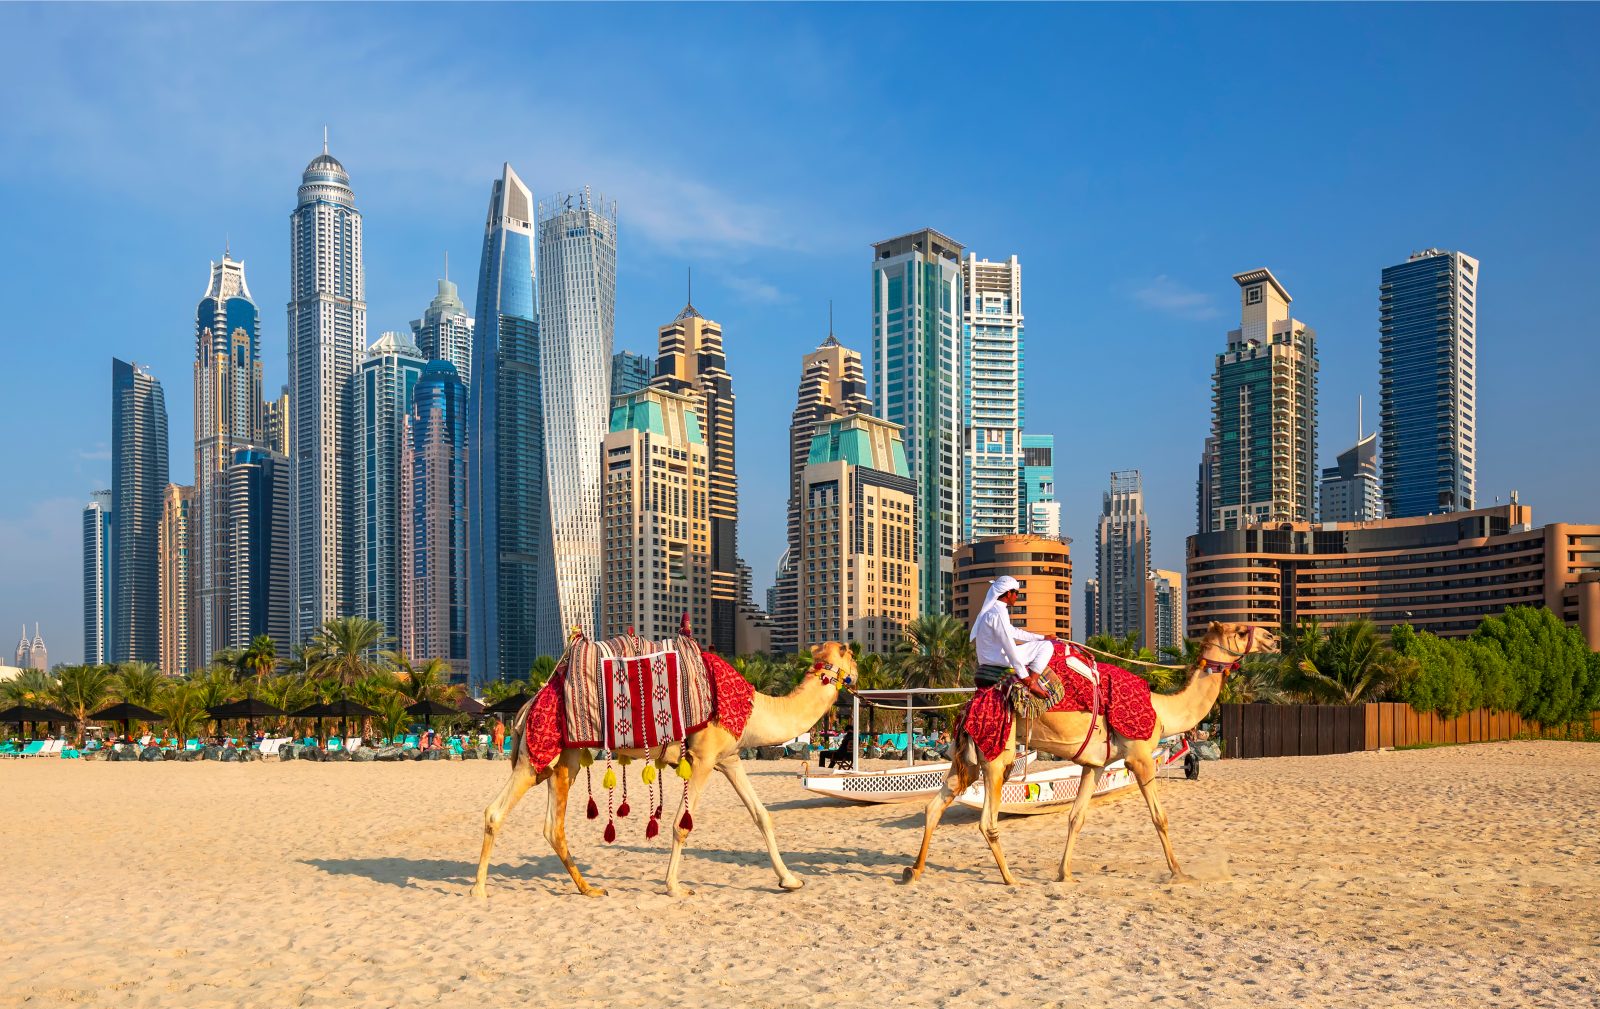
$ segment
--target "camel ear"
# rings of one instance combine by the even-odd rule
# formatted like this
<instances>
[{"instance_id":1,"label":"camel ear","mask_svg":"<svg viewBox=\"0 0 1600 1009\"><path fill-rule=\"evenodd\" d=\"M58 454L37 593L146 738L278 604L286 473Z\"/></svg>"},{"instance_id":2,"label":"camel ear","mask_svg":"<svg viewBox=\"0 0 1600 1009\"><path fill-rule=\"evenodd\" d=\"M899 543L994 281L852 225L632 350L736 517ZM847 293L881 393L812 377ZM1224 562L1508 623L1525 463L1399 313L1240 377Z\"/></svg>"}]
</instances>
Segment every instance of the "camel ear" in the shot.
<instances>
[{"instance_id":1,"label":"camel ear","mask_svg":"<svg viewBox=\"0 0 1600 1009\"><path fill-rule=\"evenodd\" d=\"M1209 624L1208 633L1221 633L1224 629L1224 625L1218 621L1213 621Z\"/></svg>"},{"instance_id":2,"label":"camel ear","mask_svg":"<svg viewBox=\"0 0 1600 1009\"><path fill-rule=\"evenodd\" d=\"M812 645L809 650L813 659L817 659L825 647L825 645Z\"/></svg>"}]
</instances>

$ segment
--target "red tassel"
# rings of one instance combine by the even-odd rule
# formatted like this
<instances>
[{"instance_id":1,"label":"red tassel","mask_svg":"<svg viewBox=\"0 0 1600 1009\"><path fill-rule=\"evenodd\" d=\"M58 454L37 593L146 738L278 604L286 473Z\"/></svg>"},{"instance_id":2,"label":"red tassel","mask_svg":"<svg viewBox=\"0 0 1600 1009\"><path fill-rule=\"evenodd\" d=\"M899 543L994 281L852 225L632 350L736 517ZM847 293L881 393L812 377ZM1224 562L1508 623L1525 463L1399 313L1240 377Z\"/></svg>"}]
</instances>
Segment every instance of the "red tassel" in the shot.
<instances>
[{"instance_id":1,"label":"red tassel","mask_svg":"<svg viewBox=\"0 0 1600 1009\"><path fill-rule=\"evenodd\" d=\"M630 810L630 806L627 802L623 802L617 809L616 814L619 818L625 818L629 816Z\"/></svg>"},{"instance_id":2,"label":"red tassel","mask_svg":"<svg viewBox=\"0 0 1600 1009\"><path fill-rule=\"evenodd\" d=\"M656 816L652 816L648 822L645 834L646 839L651 839L657 836L659 832L659 824Z\"/></svg>"},{"instance_id":3,"label":"red tassel","mask_svg":"<svg viewBox=\"0 0 1600 1009\"><path fill-rule=\"evenodd\" d=\"M693 827L693 819L688 809L686 808L679 822L679 828L686 832L692 831Z\"/></svg>"},{"instance_id":4,"label":"red tassel","mask_svg":"<svg viewBox=\"0 0 1600 1009\"><path fill-rule=\"evenodd\" d=\"M598 807L595 799L591 796L588 801L586 815L587 819L593 820L598 818Z\"/></svg>"},{"instance_id":5,"label":"red tassel","mask_svg":"<svg viewBox=\"0 0 1600 1009\"><path fill-rule=\"evenodd\" d=\"M614 822L609 821L603 835L605 843L613 843L616 839L616 831Z\"/></svg>"},{"instance_id":6,"label":"red tassel","mask_svg":"<svg viewBox=\"0 0 1600 1009\"><path fill-rule=\"evenodd\" d=\"M663 810L662 804L658 802L651 816L652 819L658 819L661 817Z\"/></svg>"}]
</instances>

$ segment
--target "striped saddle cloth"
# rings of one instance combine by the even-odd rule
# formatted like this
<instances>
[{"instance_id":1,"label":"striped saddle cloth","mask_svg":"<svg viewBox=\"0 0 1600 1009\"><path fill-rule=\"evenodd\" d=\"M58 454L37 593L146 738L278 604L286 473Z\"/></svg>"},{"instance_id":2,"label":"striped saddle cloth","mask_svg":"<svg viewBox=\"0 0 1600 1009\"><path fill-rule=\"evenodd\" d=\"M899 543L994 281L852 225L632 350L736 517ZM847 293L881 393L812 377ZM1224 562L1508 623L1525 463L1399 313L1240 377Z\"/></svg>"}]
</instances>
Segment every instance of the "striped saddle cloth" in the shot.
<instances>
[{"instance_id":1,"label":"striped saddle cloth","mask_svg":"<svg viewBox=\"0 0 1600 1009\"><path fill-rule=\"evenodd\" d=\"M711 720L715 705L712 687L696 640L687 636L653 642L631 635L595 642L580 637L570 645L559 666L564 669L565 746L614 750L652 748L682 740Z\"/></svg>"}]
</instances>

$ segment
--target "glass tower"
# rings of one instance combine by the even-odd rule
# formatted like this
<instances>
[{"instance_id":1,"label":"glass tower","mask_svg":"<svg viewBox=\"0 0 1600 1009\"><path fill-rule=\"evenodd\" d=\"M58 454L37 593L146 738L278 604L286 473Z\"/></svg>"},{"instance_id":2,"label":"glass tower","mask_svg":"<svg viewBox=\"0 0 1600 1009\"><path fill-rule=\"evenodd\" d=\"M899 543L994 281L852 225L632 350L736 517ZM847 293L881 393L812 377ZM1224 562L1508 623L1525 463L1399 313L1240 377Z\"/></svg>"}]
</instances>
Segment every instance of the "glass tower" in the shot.
<instances>
[{"instance_id":1,"label":"glass tower","mask_svg":"<svg viewBox=\"0 0 1600 1009\"><path fill-rule=\"evenodd\" d=\"M1354 446L1337 456L1337 466L1322 469L1320 522L1372 521L1383 517L1376 460L1377 454L1377 433L1361 437Z\"/></svg>"},{"instance_id":2,"label":"glass tower","mask_svg":"<svg viewBox=\"0 0 1600 1009\"><path fill-rule=\"evenodd\" d=\"M640 391L649 385L654 373L654 365L651 356L625 351L619 351L613 355L611 369L611 395L613 399Z\"/></svg>"},{"instance_id":3,"label":"glass tower","mask_svg":"<svg viewBox=\"0 0 1600 1009\"><path fill-rule=\"evenodd\" d=\"M289 459L280 453L266 448L248 448L237 452L227 474L231 525L231 646L243 649L258 635L270 635L276 643L289 641L289 568L290 534Z\"/></svg>"},{"instance_id":4,"label":"glass tower","mask_svg":"<svg viewBox=\"0 0 1600 1009\"><path fill-rule=\"evenodd\" d=\"M111 507L112 492L108 489L94 491L82 514L83 550L84 635L85 665L100 665L108 662L109 631L111 619L110 592L111 533L113 517Z\"/></svg>"},{"instance_id":5,"label":"glass tower","mask_svg":"<svg viewBox=\"0 0 1600 1009\"><path fill-rule=\"evenodd\" d=\"M159 545L164 496L169 482L168 420L161 383L141 366L112 359L112 513L114 518L111 582L112 607L110 663L137 661L160 662L160 578Z\"/></svg>"},{"instance_id":6,"label":"glass tower","mask_svg":"<svg viewBox=\"0 0 1600 1009\"><path fill-rule=\"evenodd\" d=\"M559 654L569 628L579 627L591 635L597 633L601 570L601 444L609 430L610 372L614 338L616 261L616 206L585 191L560 195L539 205L539 244L540 368L543 387L549 542L555 581L540 594L539 644L545 654Z\"/></svg>"},{"instance_id":7,"label":"glass tower","mask_svg":"<svg viewBox=\"0 0 1600 1009\"><path fill-rule=\"evenodd\" d=\"M543 410L533 251L533 205L530 191L507 163L501 178L493 182L480 269L467 426L468 462L469 663L473 684L525 676L539 652L536 641L537 609L541 579L548 569Z\"/></svg>"},{"instance_id":8,"label":"glass tower","mask_svg":"<svg viewBox=\"0 0 1600 1009\"><path fill-rule=\"evenodd\" d=\"M414 660L440 658L450 665L452 682L467 684L469 673L468 632L466 388L452 363L435 359L424 366L414 388L406 423L402 484L406 513L401 516L403 545L400 645Z\"/></svg>"},{"instance_id":9,"label":"glass tower","mask_svg":"<svg viewBox=\"0 0 1600 1009\"><path fill-rule=\"evenodd\" d=\"M1017 478L1021 462L1021 430L1024 424L1023 337L1020 264L1016 255L1003 262L980 260L971 252L963 262L963 367L962 401L965 442L963 477L962 542L1025 531L1026 521L1019 503Z\"/></svg>"},{"instance_id":10,"label":"glass tower","mask_svg":"<svg viewBox=\"0 0 1600 1009\"><path fill-rule=\"evenodd\" d=\"M355 425L350 402L351 382L366 351L366 312L362 250L362 216L356 208L347 172L325 149L306 167L291 220L290 300L288 306L288 365L291 411L291 636L295 642L307 640L328 618L355 613L353 445Z\"/></svg>"},{"instance_id":11,"label":"glass tower","mask_svg":"<svg viewBox=\"0 0 1600 1009\"><path fill-rule=\"evenodd\" d=\"M1103 505L1096 535L1096 576L1093 589L1098 610L1090 632L1120 637L1136 632L1143 636L1147 630L1145 589L1150 567L1150 529L1143 504L1142 479L1138 470L1112 472L1109 491L1103 495ZM1154 648L1152 641L1144 640L1144 644Z\"/></svg>"},{"instance_id":12,"label":"glass tower","mask_svg":"<svg viewBox=\"0 0 1600 1009\"><path fill-rule=\"evenodd\" d=\"M474 320L468 316L459 297L457 285L446 278L438 280L438 292L423 314L423 319L411 321L413 337L425 360L443 360L453 365L462 383L470 385Z\"/></svg>"},{"instance_id":13,"label":"glass tower","mask_svg":"<svg viewBox=\"0 0 1600 1009\"><path fill-rule=\"evenodd\" d=\"M1401 518L1474 509L1475 505L1475 382L1476 368L1475 307L1479 262L1463 253L1429 249L1412 255L1405 263L1383 269L1380 288L1380 366L1383 499L1387 517Z\"/></svg>"},{"instance_id":14,"label":"glass tower","mask_svg":"<svg viewBox=\"0 0 1600 1009\"><path fill-rule=\"evenodd\" d=\"M211 264L210 281L196 311L196 355L194 368L195 486L191 532L194 558L190 571L195 585L195 638L198 656L207 658L232 644L230 545L231 526L226 471L239 449L261 443L264 437L259 315L248 288L243 264L225 252L222 262Z\"/></svg>"},{"instance_id":15,"label":"glass tower","mask_svg":"<svg viewBox=\"0 0 1600 1009\"><path fill-rule=\"evenodd\" d=\"M403 334L387 331L372 345L355 380L356 565L355 569L356 613L383 625L385 636L397 638L401 630L402 539L409 524L403 521L403 502L407 496L402 467L405 421L411 407L412 392L424 365L420 350Z\"/></svg>"},{"instance_id":16,"label":"glass tower","mask_svg":"<svg viewBox=\"0 0 1600 1009\"><path fill-rule=\"evenodd\" d=\"M1061 503L1055 494L1054 436L1048 434L1024 435L1020 437L1022 456L1019 522L1024 533L1056 539L1061 537Z\"/></svg>"},{"instance_id":17,"label":"glass tower","mask_svg":"<svg viewBox=\"0 0 1600 1009\"><path fill-rule=\"evenodd\" d=\"M942 234L928 229L875 244L872 271L873 400L882 419L901 425L912 480L916 487L915 560L919 567L919 613L945 613L953 588L953 551L961 530L963 413L962 406L962 246Z\"/></svg>"}]
</instances>

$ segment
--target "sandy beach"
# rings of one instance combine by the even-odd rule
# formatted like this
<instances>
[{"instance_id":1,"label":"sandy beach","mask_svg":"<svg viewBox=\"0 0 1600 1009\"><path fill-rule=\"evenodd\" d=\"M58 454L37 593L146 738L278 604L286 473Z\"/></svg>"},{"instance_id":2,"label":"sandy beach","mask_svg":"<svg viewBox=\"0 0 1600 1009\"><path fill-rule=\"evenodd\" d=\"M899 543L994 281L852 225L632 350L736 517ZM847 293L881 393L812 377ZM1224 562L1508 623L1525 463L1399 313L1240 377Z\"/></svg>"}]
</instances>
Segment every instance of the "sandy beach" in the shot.
<instances>
[{"instance_id":1,"label":"sandy beach","mask_svg":"<svg viewBox=\"0 0 1600 1009\"><path fill-rule=\"evenodd\" d=\"M938 835L927 877L912 888L897 882L919 839L920 806L843 806L801 791L792 762L751 764L801 892L777 892L754 828L724 781L713 781L683 869L697 896L677 901L662 894L666 838L646 842L636 813L609 848L575 802L572 841L581 864L610 897L578 897L541 835L544 788L535 789L510 817L496 852L487 907L468 897L485 806L509 771L507 763L163 765L22 761L0 762L0 887L6 912L0 939L0 1006L143 1007L509 1005L602 1006L1029 1006L1054 1004L1595 1006L1600 985L1600 745L1522 742L1391 753L1208 763L1199 782L1162 780L1178 856L1202 883L1169 885L1144 805L1134 794L1097 805L1078 851L1076 887L1051 884L1064 833L1062 816L1006 819L1004 841L1025 886L1001 886L970 810L952 809Z\"/></svg>"}]
</instances>

